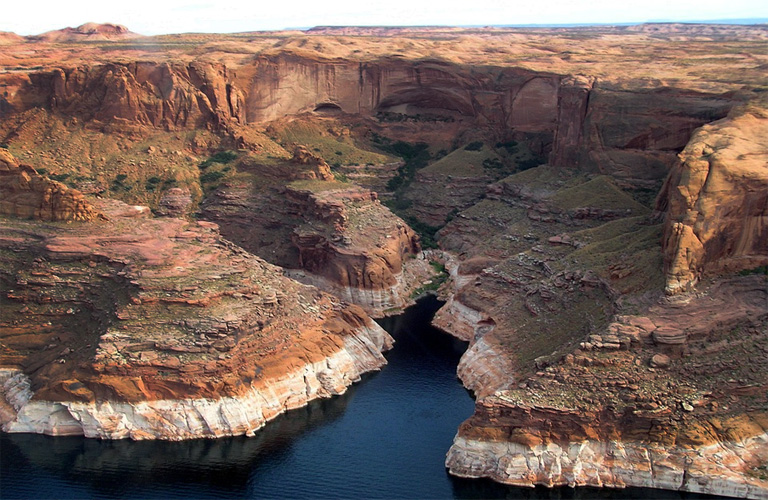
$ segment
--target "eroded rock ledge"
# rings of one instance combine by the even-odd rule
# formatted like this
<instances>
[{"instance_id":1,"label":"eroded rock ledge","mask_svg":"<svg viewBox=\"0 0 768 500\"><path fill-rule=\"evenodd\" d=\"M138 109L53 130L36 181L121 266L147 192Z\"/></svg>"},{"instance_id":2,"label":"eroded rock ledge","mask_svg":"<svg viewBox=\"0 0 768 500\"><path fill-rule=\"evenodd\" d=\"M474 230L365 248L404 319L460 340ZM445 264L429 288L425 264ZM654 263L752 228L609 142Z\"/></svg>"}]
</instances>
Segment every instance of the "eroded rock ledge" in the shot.
<instances>
[{"instance_id":1,"label":"eroded rock ledge","mask_svg":"<svg viewBox=\"0 0 768 500\"><path fill-rule=\"evenodd\" d=\"M220 238L215 223L148 218L148 211L103 199L97 206L110 220L59 225L0 218L0 283L5 302L0 327L3 340L3 363L0 414L4 431L76 434L99 438L178 439L250 434L279 413L306 404L309 400L341 393L363 373L380 368L386 361L380 352L392 346L392 339L359 308L282 276L282 269L269 264Z\"/></svg>"},{"instance_id":2,"label":"eroded rock ledge","mask_svg":"<svg viewBox=\"0 0 768 500\"><path fill-rule=\"evenodd\" d=\"M710 437L710 442L653 443L642 432L658 428L659 412L652 411L612 416L610 411L594 412L575 411L567 408L525 405L500 393L479 403L475 415L463 425L447 457L446 464L452 474L470 478L489 477L501 483L519 486L587 486L621 488L629 486L655 488L747 498L766 498L765 482L743 473L747 469L762 465L768 458L768 422L764 414L711 422L695 430ZM635 431L627 435L616 426L626 426L630 420Z\"/></svg>"},{"instance_id":3,"label":"eroded rock ledge","mask_svg":"<svg viewBox=\"0 0 768 500\"><path fill-rule=\"evenodd\" d=\"M21 164L5 149L0 149L0 214L24 218L54 221L89 221L99 214L84 197L81 193L62 184L40 175L32 167Z\"/></svg>"}]
</instances>

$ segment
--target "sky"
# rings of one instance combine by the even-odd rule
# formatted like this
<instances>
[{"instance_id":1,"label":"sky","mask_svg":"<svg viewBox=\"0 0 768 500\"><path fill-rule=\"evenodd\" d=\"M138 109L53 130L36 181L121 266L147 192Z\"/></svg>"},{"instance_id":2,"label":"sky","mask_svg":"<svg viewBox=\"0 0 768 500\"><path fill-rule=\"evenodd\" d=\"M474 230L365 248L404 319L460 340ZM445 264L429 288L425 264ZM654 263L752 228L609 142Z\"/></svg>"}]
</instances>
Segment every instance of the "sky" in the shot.
<instances>
[{"instance_id":1,"label":"sky","mask_svg":"<svg viewBox=\"0 0 768 500\"><path fill-rule=\"evenodd\" d=\"M625 2L620 0L393 0L380 1L352 0L227 0L215 2L210 0L130 0L117 2L108 0L56 0L28 1L11 0L4 5L0 19L0 31L8 31L23 35L32 35L66 27L75 27L88 22L121 24L138 33L146 35L193 32L215 32L220 33L301 28L324 25L391 26L442 25L610 24L662 21L695 21L733 19L768 18L768 0L649 0Z\"/></svg>"}]
</instances>

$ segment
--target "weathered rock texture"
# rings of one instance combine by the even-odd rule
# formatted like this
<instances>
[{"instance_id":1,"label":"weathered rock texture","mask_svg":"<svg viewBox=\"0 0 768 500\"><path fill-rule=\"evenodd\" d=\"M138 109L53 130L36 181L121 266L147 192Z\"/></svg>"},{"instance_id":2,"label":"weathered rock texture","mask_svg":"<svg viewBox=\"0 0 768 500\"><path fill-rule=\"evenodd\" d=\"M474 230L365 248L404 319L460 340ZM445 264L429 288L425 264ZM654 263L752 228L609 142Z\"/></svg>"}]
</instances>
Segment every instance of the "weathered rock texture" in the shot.
<instances>
[{"instance_id":1,"label":"weathered rock texture","mask_svg":"<svg viewBox=\"0 0 768 500\"><path fill-rule=\"evenodd\" d=\"M7 77L10 93L1 100L0 112L2 117L23 112L34 107L45 107L57 112L83 120L105 123L159 127L167 129L211 127L224 128L245 122L242 93L234 83L232 74L224 65L198 62L188 64L143 62L128 64L113 63L72 68L59 68L49 71L25 74L22 78Z\"/></svg>"},{"instance_id":2,"label":"weathered rock texture","mask_svg":"<svg viewBox=\"0 0 768 500\"><path fill-rule=\"evenodd\" d=\"M379 203L376 193L350 184L318 180L331 175L324 161L318 165L315 161L296 163L298 157L303 158L311 153L298 151L293 162L302 169L293 168L291 175L302 180L266 189L255 189L250 182L228 183L217 191L204 204L204 216L221 224L223 234L248 250L288 268L303 270L292 275L297 279L315 285L362 306L369 312L379 314L388 309L405 305L409 300L409 291L414 284L404 282L403 265L420 250L419 238L410 227Z\"/></svg>"},{"instance_id":3,"label":"weathered rock texture","mask_svg":"<svg viewBox=\"0 0 768 500\"><path fill-rule=\"evenodd\" d=\"M620 316L599 335L590 334L577 350L558 359L536 362L541 370L521 382L520 388L498 390L479 399L475 414L463 424L445 463L453 474L465 477L488 477L511 485L582 485L615 487L638 486L753 498L766 498L768 485L760 473L768 456L768 420L765 411L764 352L768 320L768 299L765 276L749 276L709 285L705 296L663 302L648 309L648 316ZM494 366L469 351L466 363L476 362L475 372Z\"/></svg>"},{"instance_id":4,"label":"weathered rock texture","mask_svg":"<svg viewBox=\"0 0 768 500\"><path fill-rule=\"evenodd\" d=\"M315 398L340 394L363 373L387 363L380 352L391 346L391 338L360 309L282 276L282 271L220 238L215 223L147 218L148 212L105 201L101 207L111 221L75 224L57 229L29 222L7 219L2 220L0 283L3 299L0 332L3 342L2 428L9 432L40 432L52 434L82 434L90 437L148 439L183 439L252 433L275 415Z\"/></svg>"},{"instance_id":5,"label":"weathered rock texture","mask_svg":"<svg viewBox=\"0 0 768 500\"><path fill-rule=\"evenodd\" d=\"M691 443L654 443L650 436L658 426L659 412L636 412L620 417L624 428L616 428L616 418L607 411L595 412L548 406L530 406L517 401L509 401L501 394L480 402L473 418L463 424L445 463L452 474L462 477L490 477L499 482L519 486L538 484L550 486L586 486L622 488L628 486L655 488L747 498L765 498L765 482L744 474L745 470L761 467L768 458L768 437L766 415L748 416L698 425L697 430L709 437L710 441ZM643 435L641 431L650 429L649 434Z\"/></svg>"},{"instance_id":6,"label":"weathered rock texture","mask_svg":"<svg viewBox=\"0 0 768 500\"><path fill-rule=\"evenodd\" d=\"M38 174L33 168L26 165L20 165L14 157L4 149L0 149L0 214L24 218L52 221L88 221L96 217L98 213L80 192Z\"/></svg>"},{"instance_id":7,"label":"weathered rock texture","mask_svg":"<svg viewBox=\"0 0 768 500\"><path fill-rule=\"evenodd\" d=\"M768 117L764 109L749 109L734 111L733 116L705 126L697 130L683 151L677 164L670 174L658 201L659 209L666 211L664 249L667 293L677 293L691 289L703 275L747 270L768 264Z\"/></svg>"}]
</instances>

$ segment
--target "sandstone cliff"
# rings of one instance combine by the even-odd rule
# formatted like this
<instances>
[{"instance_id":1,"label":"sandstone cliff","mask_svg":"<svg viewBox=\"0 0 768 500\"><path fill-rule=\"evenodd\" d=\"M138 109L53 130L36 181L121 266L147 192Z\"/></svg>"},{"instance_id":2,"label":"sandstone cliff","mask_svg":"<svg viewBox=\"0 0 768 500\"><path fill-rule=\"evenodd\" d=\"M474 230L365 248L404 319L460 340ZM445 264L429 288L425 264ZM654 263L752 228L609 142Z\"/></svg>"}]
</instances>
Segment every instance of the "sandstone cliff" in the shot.
<instances>
[{"instance_id":1,"label":"sandstone cliff","mask_svg":"<svg viewBox=\"0 0 768 500\"><path fill-rule=\"evenodd\" d=\"M70 68L57 68L52 70L25 74L20 78L16 75L4 75L3 80L8 91L0 103L0 116L7 117L37 107L46 107L59 113L87 121L157 127L166 129L214 127L223 128L245 122L242 93L234 83L232 74L224 65L199 62L187 64L174 63L137 62L126 64L111 63Z\"/></svg>"},{"instance_id":2,"label":"sandstone cliff","mask_svg":"<svg viewBox=\"0 0 768 500\"><path fill-rule=\"evenodd\" d=\"M410 290L419 285L413 282L405 283L404 268L420 250L419 238L410 227L381 204L376 193L349 183L335 181L327 164L304 148L299 147L290 162L280 166L267 166L243 164L239 167L243 175L217 189L203 205L203 216L220 224L224 236L263 258L292 270L291 275L300 281L315 285L363 307L372 314L381 314L385 310L404 306L410 299ZM415 266L426 267L420 260ZM254 178L246 177L253 172Z\"/></svg>"},{"instance_id":3,"label":"sandstone cliff","mask_svg":"<svg viewBox=\"0 0 768 500\"><path fill-rule=\"evenodd\" d=\"M666 291L672 294L691 289L703 275L754 269L768 264L768 159L766 138L768 134L768 117L764 108L751 107L737 110L729 117L698 129L682 152L659 197L658 209L666 212L664 240Z\"/></svg>"},{"instance_id":4,"label":"sandstone cliff","mask_svg":"<svg viewBox=\"0 0 768 500\"><path fill-rule=\"evenodd\" d=\"M474 415L462 425L445 462L451 473L464 477L489 477L504 483L516 485L582 485L616 487L639 486L751 498L765 498L768 484L760 472L768 458L763 367L768 314L765 277L749 276L707 286L706 296L662 303L649 309L648 316L620 316L600 334L587 336L576 351L561 357L537 360L538 372L524 379L514 388L481 393ZM475 354L470 350L459 371L481 377L495 364ZM500 372L482 387L498 387L497 377L512 378L514 372ZM486 352L482 339L474 344Z\"/></svg>"},{"instance_id":5,"label":"sandstone cliff","mask_svg":"<svg viewBox=\"0 0 768 500\"><path fill-rule=\"evenodd\" d=\"M3 219L0 243L4 249L0 270L3 310L0 332L3 339L2 423L4 431L73 434L104 438L175 439L250 434L279 413L317 398L341 393L365 371L375 370L387 362L380 353L391 346L391 338L360 309L282 276L281 271L220 238L214 223L147 218L147 211L104 200L99 207L111 220L54 228L27 221Z\"/></svg>"},{"instance_id":6,"label":"sandstone cliff","mask_svg":"<svg viewBox=\"0 0 768 500\"><path fill-rule=\"evenodd\" d=\"M99 214L78 190L70 189L58 182L50 180L38 174L33 168L26 165L20 165L14 157L6 150L0 148L0 214L18 217L52 221L86 221L91 220Z\"/></svg>"}]
</instances>

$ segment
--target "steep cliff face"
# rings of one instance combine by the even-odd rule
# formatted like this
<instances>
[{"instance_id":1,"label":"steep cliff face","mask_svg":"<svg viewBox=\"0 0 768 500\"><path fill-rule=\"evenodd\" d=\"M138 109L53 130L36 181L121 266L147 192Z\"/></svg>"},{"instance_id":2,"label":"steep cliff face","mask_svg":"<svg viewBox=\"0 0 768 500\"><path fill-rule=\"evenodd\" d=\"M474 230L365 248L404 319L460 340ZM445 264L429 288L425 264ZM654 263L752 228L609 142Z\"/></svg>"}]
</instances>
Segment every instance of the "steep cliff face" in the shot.
<instances>
[{"instance_id":1,"label":"steep cliff face","mask_svg":"<svg viewBox=\"0 0 768 500\"><path fill-rule=\"evenodd\" d=\"M747 498L765 498L765 482L744 472L758 469L767 459L768 432L765 414L696 424L696 430L710 439L694 443L682 442L657 443L652 435L660 425L658 412L636 412L624 415L612 415L609 410L597 411L521 404L499 395L479 403L475 415L463 424L446 461L451 473L463 477L490 477L499 482L519 486L538 484L550 486L586 486L622 488L628 486L655 488ZM641 429L648 429L650 433L643 435Z\"/></svg>"},{"instance_id":2,"label":"steep cliff face","mask_svg":"<svg viewBox=\"0 0 768 500\"><path fill-rule=\"evenodd\" d=\"M664 239L664 250L667 293L673 294L691 289L703 275L747 270L768 264L768 156L766 152L768 132L768 117L765 110L749 108L733 112L733 116L705 126L697 130L681 154L659 197L658 209L666 212Z\"/></svg>"},{"instance_id":3,"label":"steep cliff face","mask_svg":"<svg viewBox=\"0 0 768 500\"><path fill-rule=\"evenodd\" d=\"M0 214L24 218L53 221L88 221L96 217L98 213L81 193L58 182L50 180L38 174L33 168L26 165L20 165L14 157L4 149L0 149Z\"/></svg>"},{"instance_id":4,"label":"steep cliff face","mask_svg":"<svg viewBox=\"0 0 768 500\"><path fill-rule=\"evenodd\" d=\"M409 300L409 292L417 283L406 283L403 272L405 266L420 250L419 238L410 227L379 203L376 193L350 184L316 179L314 172L297 172L292 174L306 179L264 189L255 188L250 181L229 183L218 190L204 205L204 216L221 224L223 234L248 250L296 271L291 274L301 281L315 285L362 306L371 313L380 314L385 310L405 305Z\"/></svg>"},{"instance_id":5,"label":"steep cliff face","mask_svg":"<svg viewBox=\"0 0 768 500\"><path fill-rule=\"evenodd\" d=\"M137 62L126 64L108 64L56 69L49 71L17 76L2 76L8 94L1 98L0 111L3 117L23 112L34 107L43 107L88 121L157 127L166 129L220 127L245 123L244 96L234 83L232 74L224 65L196 62L188 64L170 63Z\"/></svg>"},{"instance_id":6,"label":"steep cliff face","mask_svg":"<svg viewBox=\"0 0 768 500\"><path fill-rule=\"evenodd\" d=\"M302 112L335 108L342 112L369 115L379 112L390 112L413 116L419 115L465 121L495 128L499 132L509 128L519 132L552 134L556 125L559 76L511 68L494 68L482 71L439 61L414 62L394 59L366 62L318 60L291 54L281 54L256 60L246 99L248 122L263 122Z\"/></svg>"},{"instance_id":7,"label":"steep cliff face","mask_svg":"<svg viewBox=\"0 0 768 500\"><path fill-rule=\"evenodd\" d=\"M664 179L676 160L676 155L687 143L694 129L704 124L725 116L733 105L732 99L727 96L711 95L670 88L622 88L593 81L584 77L571 77L565 79L560 89L558 123L550 164L563 167L576 167L601 172L638 185L648 185L648 181Z\"/></svg>"},{"instance_id":8,"label":"steep cliff face","mask_svg":"<svg viewBox=\"0 0 768 500\"><path fill-rule=\"evenodd\" d=\"M316 60L295 55L283 54L257 59L251 83L241 85L249 89L246 101L248 121L255 122L273 120L287 115L333 107L347 113L368 115L384 112L449 118L486 129L497 138L516 137L527 141L540 154L550 154L550 163L557 166L587 168L638 183L663 179L675 161L677 152L685 146L693 130L706 123L726 115L733 103L732 97L692 92L673 88L657 89L635 82L625 86L598 82L586 76L559 76L513 68L490 67L481 70L448 63L389 60L361 63Z\"/></svg>"},{"instance_id":9,"label":"steep cliff face","mask_svg":"<svg viewBox=\"0 0 768 500\"><path fill-rule=\"evenodd\" d=\"M110 220L54 227L24 220L1 220L0 290L2 294L0 332L3 342L2 422L4 431L74 434L105 438L174 439L250 434L279 413L317 398L341 393L362 374L386 363L380 351L391 347L392 339L359 308L284 277L282 271L220 238L215 223L150 218L147 210L105 200L98 206Z\"/></svg>"}]
</instances>

